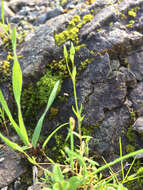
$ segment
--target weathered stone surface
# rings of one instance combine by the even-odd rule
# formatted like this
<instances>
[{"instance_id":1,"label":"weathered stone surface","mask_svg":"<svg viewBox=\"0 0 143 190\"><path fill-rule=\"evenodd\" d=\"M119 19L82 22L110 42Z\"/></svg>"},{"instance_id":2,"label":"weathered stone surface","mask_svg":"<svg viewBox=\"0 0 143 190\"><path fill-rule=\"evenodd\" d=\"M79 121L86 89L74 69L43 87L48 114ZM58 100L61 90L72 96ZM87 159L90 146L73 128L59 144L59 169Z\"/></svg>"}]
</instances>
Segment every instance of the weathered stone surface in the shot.
<instances>
[{"instance_id":1,"label":"weathered stone surface","mask_svg":"<svg viewBox=\"0 0 143 190\"><path fill-rule=\"evenodd\" d=\"M133 130L137 131L139 134L143 134L143 117L139 117L136 121L133 126Z\"/></svg>"},{"instance_id":2,"label":"weathered stone surface","mask_svg":"<svg viewBox=\"0 0 143 190\"><path fill-rule=\"evenodd\" d=\"M142 81L143 79L143 50L142 52L143 47L139 47L141 48L132 52L131 51L129 56L127 56L127 62L131 71L133 72L136 77L137 80Z\"/></svg>"},{"instance_id":3,"label":"weathered stone surface","mask_svg":"<svg viewBox=\"0 0 143 190\"><path fill-rule=\"evenodd\" d=\"M5 146L2 146L0 152L0 188L7 186L11 183L18 177L22 175L22 174L26 172L26 168L24 167L24 163L22 163L21 157L20 155L9 148Z\"/></svg>"},{"instance_id":4,"label":"weathered stone surface","mask_svg":"<svg viewBox=\"0 0 143 190\"><path fill-rule=\"evenodd\" d=\"M45 187L47 187L43 184L44 185L38 184L31 186L26 190L40 190L44 188Z\"/></svg>"},{"instance_id":5,"label":"weathered stone surface","mask_svg":"<svg viewBox=\"0 0 143 190\"><path fill-rule=\"evenodd\" d=\"M92 135L97 141L97 142L94 148L95 148L94 150L98 152L98 153L102 155L106 155L106 156L108 160L112 159L112 158L114 154L118 155L119 153L119 137L124 137L126 134L128 128L130 117L130 115L127 107L123 106L122 108L118 108L111 111L109 112L108 110L105 114L105 117L102 123L96 128L92 134ZM123 147L123 152L125 149L125 147Z\"/></svg>"},{"instance_id":6,"label":"weathered stone surface","mask_svg":"<svg viewBox=\"0 0 143 190\"><path fill-rule=\"evenodd\" d=\"M135 112L138 116L143 116L143 82L139 82L137 85L137 87L132 90L131 91L129 95L129 98L132 103L133 103L133 107Z\"/></svg>"}]
</instances>

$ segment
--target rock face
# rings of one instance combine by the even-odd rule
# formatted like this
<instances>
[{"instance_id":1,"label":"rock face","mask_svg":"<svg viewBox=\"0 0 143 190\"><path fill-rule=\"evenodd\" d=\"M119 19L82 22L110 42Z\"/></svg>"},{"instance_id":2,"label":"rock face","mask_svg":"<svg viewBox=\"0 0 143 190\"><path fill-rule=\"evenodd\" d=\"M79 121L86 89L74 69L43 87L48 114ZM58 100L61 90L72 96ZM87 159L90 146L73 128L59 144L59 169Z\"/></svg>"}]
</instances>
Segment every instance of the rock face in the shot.
<instances>
[{"instance_id":1,"label":"rock face","mask_svg":"<svg viewBox=\"0 0 143 190\"><path fill-rule=\"evenodd\" d=\"M3 146L2 148L1 146L0 159L0 188L2 188L10 184L11 183L18 177L26 172L24 165L22 163L20 155L19 155L13 151L9 148L5 146Z\"/></svg>"},{"instance_id":2,"label":"rock face","mask_svg":"<svg viewBox=\"0 0 143 190\"><path fill-rule=\"evenodd\" d=\"M73 41L74 45L79 48L75 56L75 62L79 72L77 82L77 92L79 104L83 103L83 113L85 116L83 123L84 128L88 131L92 130L91 134L94 138L91 144L91 148L99 156L104 155L107 160L114 159L119 153L119 136L122 136L123 148L125 152L125 146L129 143L126 134L131 123L131 118L130 111L135 112L136 117L143 115L143 100L142 96L143 90L143 38L143 0L124 0L120 2L114 1L110 4L106 1L99 0L91 5L87 5L83 2L76 5L69 11L58 16L59 13L52 18L46 21L44 25L39 26L35 31L27 36L24 43L18 49L18 55L22 56L20 61L23 72L25 86L31 81L36 82L45 72L47 67L51 69L54 74L56 70L52 65L54 60L59 64L63 57L63 46L64 42L69 48L69 41ZM56 117L52 120L46 119L44 129L45 136L59 124L67 121L72 114L72 106L74 102L72 86L70 79L64 79L61 91L59 95L64 98L64 93L68 94L68 99L65 103L57 101L54 106L58 107L59 111ZM48 128L46 133L46 125L48 122ZM66 39L61 41L61 36ZM74 17L74 15L79 15L79 17ZM74 23L70 23L71 19ZM73 18L78 20L72 20ZM66 36L64 32L66 30Z\"/></svg>"}]
</instances>

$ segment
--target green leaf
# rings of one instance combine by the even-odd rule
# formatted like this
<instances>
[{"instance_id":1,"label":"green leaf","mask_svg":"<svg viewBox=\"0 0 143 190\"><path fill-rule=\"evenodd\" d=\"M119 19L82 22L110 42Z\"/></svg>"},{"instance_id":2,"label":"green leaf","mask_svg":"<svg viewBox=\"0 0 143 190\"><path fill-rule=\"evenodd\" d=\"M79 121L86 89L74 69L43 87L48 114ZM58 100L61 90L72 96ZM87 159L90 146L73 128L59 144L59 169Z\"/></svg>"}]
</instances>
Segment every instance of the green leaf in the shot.
<instances>
[{"instance_id":1,"label":"green leaf","mask_svg":"<svg viewBox=\"0 0 143 190\"><path fill-rule=\"evenodd\" d=\"M46 108L43 114L39 120L35 128L34 133L32 139L32 144L35 149L40 135L40 134L43 123L43 121L47 112L51 106L56 96L58 87L60 82L61 81L57 81L50 95Z\"/></svg>"},{"instance_id":2,"label":"green leaf","mask_svg":"<svg viewBox=\"0 0 143 190\"><path fill-rule=\"evenodd\" d=\"M74 157L75 158L79 160L80 166L84 167L83 168L84 173L82 174L86 175L87 174L87 170L85 161L83 156L80 155L73 151L72 151L67 147L66 146L65 150L68 155L70 159Z\"/></svg>"},{"instance_id":3,"label":"green leaf","mask_svg":"<svg viewBox=\"0 0 143 190\"><path fill-rule=\"evenodd\" d=\"M23 149L17 144L11 141L0 133L0 137L7 145L13 149L18 151L23 152Z\"/></svg>"},{"instance_id":4,"label":"green leaf","mask_svg":"<svg viewBox=\"0 0 143 190\"><path fill-rule=\"evenodd\" d=\"M52 179L55 184L55 182L59 182L63 180L64 180L64 175L63 177L62 172L59 165L56 164L53 169L53 174Z\"/></svg>"},{"instance_id":5,"label":"green leaf","mask_svg":"<svg viewBox=\"0 0 143 190\"><path fill-rule=\"evenodd\" d=\"M72 76L75 81L76 74L77 74L75 65L72 71Z\"/></svg>"},{"instance_id":6,"label":"green leaf","mask_svg":"<svg viewBox=\"0 0 143 190\"><path fill-rule=\"evenodd\" d=\"M72 67L74 68L74 61L75 49L73 43L71 43L70 52L70 59L72 63Z\"/></svg>"},{"instance_id":7,"label":"green leaf","mask_svg":"<svg viewBox=\"0 0 143 190\"><path fill-rule=\"evenodd\" d=\"M68 181L62 180L64 181L59 182L54 184L53 189L54 190L71 190L69 189L70 185Z\"/></svg>"},{"instance_id":8,"label":"green leaf","mask_svg":"<svg viewBox=\"0 0 143 190\"><path fill-rule=\"evenodd\" d=\"M74 176L72 177L68 180L70 184L70 188L68 189L73 190L77 190L77 189L81 183L81 178L78 176Z\"/></svg>"},{"instance_id":9,"label":"green leaf","mask_svg":"<svg viewBox=\"0 0 143 190\"><path fill-rule=\"evenodd\" d=\"M68 55L68 54L66 46L64 44L64 57L67 61Z\"/></svg>"},{"instance_id":10,"label":"green leaf","mask_svg":"<svg viewBox=\"0 0 143 190\"><path fill-rule=\"evenodd\" d=\"M12 79L13 91L14 95L17 105L20 105L20 101L22 86L22 74L20 66L17 58L16 51L16 28L13 29L12 41L14 56L14 62L12 72Z\"/></svg>"},{"instance_id":11,"label":"green leaf","mask_svg":"<svg viewBox=\"0 0 143 190\"><path fill-rule=\"evenodd\" d=\"M14 62L12 72L12 79L13 91L15 99L17 104L18 110L18 114L19 124L22 136L23 136L22 138L25 145L28 145L29 144L27 132L25 127L24 124L21 111L21 107L20 102L22 87L22 73L19 62L18 61L16 53L16 27L14 27L12 35L12 42L14 57Z\"/></svg>"},{"instance_id":12,"label":"green leaf","mask_svg":"<svg viewBox=\"0 0 143 190\"><path fill-rule=\"evenodd\" d=\"M22 135L20 129L14 120L9 109L4 97L2 92L0 89L0 103L1 103L3 108L7 115L14 128L19 136L22 137Z\"/></svg>"}]
</instances>

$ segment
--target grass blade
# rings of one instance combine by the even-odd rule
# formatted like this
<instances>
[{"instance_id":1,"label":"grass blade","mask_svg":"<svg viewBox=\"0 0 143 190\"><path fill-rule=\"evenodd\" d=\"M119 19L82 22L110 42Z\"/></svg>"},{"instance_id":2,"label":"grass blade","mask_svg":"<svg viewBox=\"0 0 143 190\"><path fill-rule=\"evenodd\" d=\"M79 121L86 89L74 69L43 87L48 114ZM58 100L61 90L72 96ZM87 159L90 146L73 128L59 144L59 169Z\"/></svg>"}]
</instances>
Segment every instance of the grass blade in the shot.
<instances>
[{"instance_id":1,"label":"grass blade","mask_svg":"<svg viewBox=\"0 0 143 190\"><path fill-rule=\"evenodd\" d=\"M143 149L136 151L123 156L120 158L118 158L111 162L103 166L102 166L96 170L93 174L93 175L98 173L104 170L110 166L111 166L119 162L121 162L121 160L124 160L130 157L133 157L139 154L143 153Z\"/></svg>"},{"instance_id":2,"label":"grass blade","mask_svg":"<svg viewBox=\"0 0 143 190\"><path fill-rule=\"evenodd\" d=\"M3 0L2 1L1 13L2 23L4 25L5 25L4 14L4 13Z\"/></svg>"},{"instance_id":3,"label":"grass blade","mask_svg":"<svg viewBox=\"0 0 143 190\"><path fill-rule=\"evenodd\" d=\"M3 139L3 140L7 145L13 149L18 151L23 152L23 149L17 144L11 141L0 133L0 138Z\"/></svg>"},{"instance_id":4,"label":"grass blade","mask_svg":"<svg viewBox=\"0 0 143 190\"><path fill-rule=\"evenodd\" d=\"M69 123L65 123L61 125L54 130L47 138L44 142L42 148L43 149L44 149L46 145L55 133L60 129L66 125L70 124Z\"/></svg>"},{"instance_id":5,"label":"grass blade","mask_svg":"<svg viewBox=\"0 0 143 190\"><path fill-rule=\"evenodd\" d=\"M17 105L21 104L20 103L20 100L22 88L22 74L20 66L17 58L16 51L16 28L13 29L12 40L13 49L14 57L14 62L12 72L12 79L13 91L14 95Z\"/></svg>"},{"instance_id":6,"label":"grass blade","mask_svg":"<svg viewBox=\"0 0 143 190\"><path fill-rule=\"evenodd\" d=\"M50 95L46 108L43 114L39 120L34 131L34 133L32 139L32 144L35 149L40 135L40 134L43 123L44 118L47 112L51 106L56 96L58 88L60 81L57 81Z\"/></svg>"},{"instance_id":7,"label":"grass blade","mask_svg":"<svg viewBox=\"0 0 143 190\"><path fill-rule=\"evenodd\" d=\"M16 26L13 30L12 37L12 42L14 57L14 62L12 72L12 79L13 91L16 102L17 103L18 111L19 126L21 131L21 133L23 137L22 137L24 144L28 146L29 143L28 138L27 132L25 127L24 124L21 111L21 107L20 102L22 87L22 73L19 62L18 63L18 59L16 53Z\"/></svg>"}]
</instances>

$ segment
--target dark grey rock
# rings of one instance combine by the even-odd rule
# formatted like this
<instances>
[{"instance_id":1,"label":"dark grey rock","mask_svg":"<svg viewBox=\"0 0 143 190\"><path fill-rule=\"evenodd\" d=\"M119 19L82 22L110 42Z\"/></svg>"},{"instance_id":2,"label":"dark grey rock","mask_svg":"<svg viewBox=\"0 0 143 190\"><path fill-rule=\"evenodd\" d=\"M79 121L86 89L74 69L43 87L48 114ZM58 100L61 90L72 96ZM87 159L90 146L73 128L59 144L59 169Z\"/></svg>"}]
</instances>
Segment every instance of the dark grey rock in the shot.
<instances>
[{"instance_id":1,"label":"dark grey rock","mask_svg":"<svg viewBox=\"0 0 143 190\"><path fill-rule=\"evenodd\" d=\"M131 91L129 94L129 98L132 103L133 103L133 107L135 112L138 116L143 116L143 82L139 82L136 87L137 88L135 88L132 90Z\"/></svg>"},{"instance_id":2,"label":"dark grey rock","mask_svg":"<svg viewBox=\"0 0 143 190\"><path fill-rule=\"evenodd\" d=\"M24 162L22 162L20 154L15 152L9 148L5 146L3 146L0 153L0 184L0 188L7 186L11 183L17 178L26 172L26 167L24 167Z\"/></svg>"},{"instance_id":3,"label":"dark grey rock","mask_svg":"<svg viewBox=\"0 0 143 190\"><path fill-rule=\"evenodd\" d=\"M113 155L117 154L118 156L119 152L119 137L124 137L126 134L128 128L130 117L130 115L127 107L123 106L122 108L118 108L113 110L110 112L105 113L105 117L103 122L97 127L95 129L92 135L97 141L96 145L95 146L95 151L96 151L101 155L106 155L106 157L108 160L112 159ZM125 147L123 147L123 152L125 152Z\"/></svg>"},{"instance_id":4,"label":"dark grey rock","mask_svg":"<svg viewBox=\"0 0 143 190\"><path fill-rule=\"evenodd\" d=\"M48 20L59 15L63 13L63 8L61 7L57 7L57 8L47 11L49 12L44 13L37 18L39 19L37 19L35 24L38 25L39 24L43 24Z\"/></svg>"},{"instance_id":5,"label":"dark grey rock","mask_svg":"<svg viewBox=\"0 0 143 190\"><path fill-rule=\"evenodd\" d=\"M132 52L131 51L129 56L127 56L127 62L129 66L131 71L133 72L136 77L137 80L142 81L143 79L143 51L140 51L140 48L138 51L138 49L136 50Z\"/></svg>"},{"instance_id":6,"label":"dark grey rock","mask_svg":"<svg viewBox=\"0 0 143 190\"><path fill-rule=\"evenodd\" d=\"M134 88L135 88L136 84L137 84L137 80L135 75L129 68L121 67L120 70L122 72L125 74L126 82L127 87Z\"/></svg>"}]
</instances>

